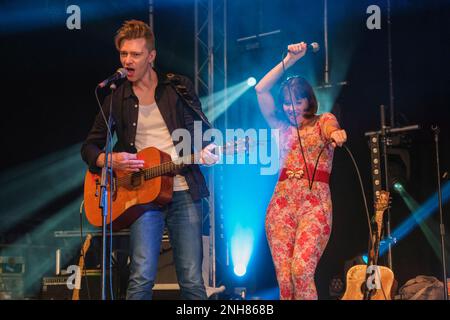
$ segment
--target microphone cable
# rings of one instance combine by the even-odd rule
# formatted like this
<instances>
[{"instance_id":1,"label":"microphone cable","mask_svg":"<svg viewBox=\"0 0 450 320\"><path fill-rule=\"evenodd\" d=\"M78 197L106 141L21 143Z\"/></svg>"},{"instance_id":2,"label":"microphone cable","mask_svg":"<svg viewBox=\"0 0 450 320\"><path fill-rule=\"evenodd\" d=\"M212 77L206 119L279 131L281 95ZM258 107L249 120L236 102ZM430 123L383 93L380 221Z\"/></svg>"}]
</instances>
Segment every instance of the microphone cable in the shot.
<instances>
[{"instance_id":1,"label":"microphone cable","mask_svg":"<svg viewBox=\"0 0 450 320\"><path fill-rule=\"evenodd\" d=\"M301 153L305 167L305 170L307 175L308 183L310 189L310 191L312 187L312 183L311 178L309 174L308 163L305 155L301 138L299 131L299 126L295 110L294 103L293 99L290 84L288 79L287 85L290 99L290 100L293 113L295 122L297 135L299 144L300 146ZM287 51L282 53L282 57L281 61L283 70L283 74L286 74L286 70L284 60L285 54L285 52L287 57Z\"/></svg>"},{"instance_id":2,"label":"microphone cable","mask_svg":"<svg viewBox=\"0 0 450 320\"><path fill-rule=\"evenodd\" d=\"M344 149L346 150L351 159L358 177L359 182L365 208L367 221L370 235L372 235L373 234L371 225L369 209L368 208L367 200L364 187L358 165L351 151L347 146L346 144L343 144ZM372 246L373 248L374 244L373 241L372 236L369 237L370 241L369 242Z\"/></svg>"},{"instance_id":3,"label":"microphone cable","mask_svg":"<svg viewBox=\"0 0 450 320\"><path fill-rule=\"evenodd\" d=\"M304 151L301 138L299 131L299 126L296 115L294 105L291 89L289 82L287 84L290 100L295 122L298 140L300 147L302 157L305 164L305 169L307 174L308 182L310 190L312 190L314 179L317 169L320 157L327 146L333 142L332 140L326 142L322 147L317 158L316 159L314 168L312 174L312 178L310 177L309 172L308 165ZM364 187L359 169L355 159L352 153L345 143L343 145L344 149L346 150L351 159L358 177L359 182L365 208L367 221L370 234L371 235L373 234L371 225L370 216ZM281 61L284 75L286 72L284 61L285 53L287 56L287 51L283 52ZM370 243L373 247L374 245L372 237L368 237L370 238Z\"/></svg>"},{"instance_id":4,"label":"microphone cable","mask_svg":"<svg viewBox=\"0 0 450 320\"><path fill-rule=\"evenodd\" d=\"M299 125L297 120L291 88L289 82L287 84L292 110L294 117L297 135L298 140L300 147L301 153L305 166L305 170L307 174L308 184L310 190L312 190L314 179L317 169L320 157L325 149L332 141L328 141L323 145L315 162L315 165L312 174L310 176L308 163L305 154L301 138L299 131ZM286 70L284 62L284 58L288 51L283 52L281 62L282 62L283 74L286 74Z\"/></svg>"}]
</instances>

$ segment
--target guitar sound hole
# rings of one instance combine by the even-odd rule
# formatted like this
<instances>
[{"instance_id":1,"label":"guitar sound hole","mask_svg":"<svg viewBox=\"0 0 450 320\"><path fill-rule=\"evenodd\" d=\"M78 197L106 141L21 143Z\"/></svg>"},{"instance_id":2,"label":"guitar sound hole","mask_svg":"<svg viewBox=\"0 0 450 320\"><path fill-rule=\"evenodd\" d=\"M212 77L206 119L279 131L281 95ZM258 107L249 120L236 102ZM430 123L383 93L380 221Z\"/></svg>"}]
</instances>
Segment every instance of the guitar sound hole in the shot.
<instances>
[{"instance_id":1,"label":"guitar sound hole","mask_svg":"<svg viewBox=\"0 0 450 320\"><path fill-rule=\"evenodd\" d=\"M130 183L131 187L135 188L140 186L142 183L142 176L141 172L134 172L136 173L132 173L130 179Z\"/></svg>"}]
</instances>

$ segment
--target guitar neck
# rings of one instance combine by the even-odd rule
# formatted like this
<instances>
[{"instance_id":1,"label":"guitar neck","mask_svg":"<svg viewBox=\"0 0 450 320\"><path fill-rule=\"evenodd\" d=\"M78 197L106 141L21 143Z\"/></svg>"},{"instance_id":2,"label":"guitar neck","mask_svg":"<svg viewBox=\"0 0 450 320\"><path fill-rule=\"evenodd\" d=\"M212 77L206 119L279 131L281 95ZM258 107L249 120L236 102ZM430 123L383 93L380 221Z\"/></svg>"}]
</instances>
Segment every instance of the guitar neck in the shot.
<instances>
[{"instance_id":1,"label":"guitar neck","mask_svg":"<svg viewBox=\"0 0 450 320\"><path fill-rule=\"evenodd\" d=\"M379 249L380 245L382 228L383 224L382 219L383 215L383 211L376 211L375 216L377 230L376 231L376 237L374 245L374 263L375 265L378 264L379 253Z\"/></svg>"},{"instance_id":2,"label":"guitar neck","mask_svg":"<svg viewBox=\"0 0 450 320\"><path fill-rule=\"evenodd\" d=\"M147 180L163 175L172 173L188 165L194 164L200 157L200 153L196 153L178 159L173 161L167 162L157 166L150 168L146 169L142 171L146 180ZM227 146L216 146L213 150L216 154L224 152Z\"/></svg>"},{"instance_id":3,"label":"guitar neck","mask_svg":"<svg viewBox=\"0 0 450 320\"><path fill-rule=\"evenodd\" d=\"M377 263L379 252L379 248L381 240L381 235L383 224L383 216L386 209L388 208L389 204L389 192L385 191L380 191L375 207L376 210L374 218L376 227L377 228L376 233L376 237L374 245L374 254L375 252L374 259L375 263Z\"/></svg>"},{"instance_id":4,"label":"guitar neck","mask_svg":"<svg viewBox=\"0 0 450 320\"><path fill-rule=\"evenodd\" d=\"M183 168L183 167L197 163L200 158L201 154L199 153L195 153L190 155L177 159L173 161L162 163L153 167L142 170L141 171L129 174L126 176L115 180L115 186L118 187L129 184L133 179L138 178L143 176L145 180L149 180L163 175L171 174ZM215 146L210 152L217 154L224 153L230 146L224 145L226 146ZM236 153L236 148L232 150ZM234 148L237 144L233 144Z\"/></svg>"},{"instance_id":5,"label":"guitar neck","mask_svg":"<svg viewBox=\"0 0 450 320\"><path fill-rule=\"evenodd\" d=\"M79 273L80 279L81 279L84 268L85 260L85 256L90 246L92 235L88 234L86 238L80 253L79 264L79 269L80 275ZM72 296L72 300L79 300L79 288L76 286L73 291Z\"/></svg>"},{"instance_id":6,"label":"guitar neck","mask_svg":"<svg viewBox=\"0 0 450 320\"><path fill-rule=\"evenodd\" d=\"M143 174L146 180L147 180L163 175L172 173L186 166L186 165L193 164L195 160L198 156L198 154L194 154L172 161L160 164L160 165L143 170L141 174Z\"/></svg>"}]
</instances>

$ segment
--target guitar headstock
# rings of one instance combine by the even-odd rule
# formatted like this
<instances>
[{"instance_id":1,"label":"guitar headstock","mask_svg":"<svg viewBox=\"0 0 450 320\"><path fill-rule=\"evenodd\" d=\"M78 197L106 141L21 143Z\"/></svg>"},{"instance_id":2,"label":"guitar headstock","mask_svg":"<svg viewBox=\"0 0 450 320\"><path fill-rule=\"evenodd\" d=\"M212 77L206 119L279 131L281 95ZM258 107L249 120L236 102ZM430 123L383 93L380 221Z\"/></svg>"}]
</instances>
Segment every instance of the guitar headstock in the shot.
<instances>
[{"instance_id":1,"label":"guitar headstock","mask_svg":"<svg viewBox=\"0 0 450 320\"><path fill-rule=\"evenodd\" d=\"M390 193L386 191L381 190L379 196L378 194L377 200L375 204L375 207L376 211L381 211L381 212L387 209L389 205L390 199Z\"/></svg>"},{"instance_id":2,"label":"guitar headstock","mask_svg":"<svg viewBox=\"0 0 450 320\"><path fill-rule=\"evenodd\" d=\"M377 228L378 232L377 236L379 240L381 235L382 224L384 212L389 206L390 199L390 195L389 192L381 190L380 193L377 198L375 205L376 212L375 213L375 221L377 224Z\"/></svg>"}]
</instances>

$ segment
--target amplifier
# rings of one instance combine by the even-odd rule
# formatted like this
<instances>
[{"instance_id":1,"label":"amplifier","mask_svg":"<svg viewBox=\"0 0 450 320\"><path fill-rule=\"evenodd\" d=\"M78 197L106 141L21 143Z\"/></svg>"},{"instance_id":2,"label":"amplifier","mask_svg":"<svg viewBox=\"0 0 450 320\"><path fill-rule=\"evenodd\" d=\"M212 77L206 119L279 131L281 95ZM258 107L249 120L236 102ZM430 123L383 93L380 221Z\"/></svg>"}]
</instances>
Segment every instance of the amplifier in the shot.
<instances>
[{"instance_id":1,"label":"amplifier","mask_svg":"<svg viewBox=\"0 0 450 320\"><path fill-rule=\"evenodd\" d=\"M42 285L40 298L44 300L72 300L73 290L68 288L67 281L71 275L60 275L58 276L44 277L42 281ZM80 300L101 300L101 270L93 269L95 270L87 270L83 273L79 295ZM107 277L107 285L109 285L109 277ZM114 288L116 281L113 281ZM109 288L108 291L108 296L109 294Z\"/></svg>"},{"instance_id":2,"label":"amplifier","mask_svg":"<svg viewBox=\"0 0 450 320\"><path fill-rule=\"evenodd\" d=\"M0 274L23 274L25 271L25 261L24 257L20 256L0 256Z\"/></svg>"},{"instance_id":3,"label":"amplifier","mask_svg":"<svg viewBox=\"0 0 450 320\"><path fill-rule=\"evenodd\" d=\"M22 299L24 296L24 280L22 274L0 274L0 300L18 299Z\"/></svg>"}]
</instances>

